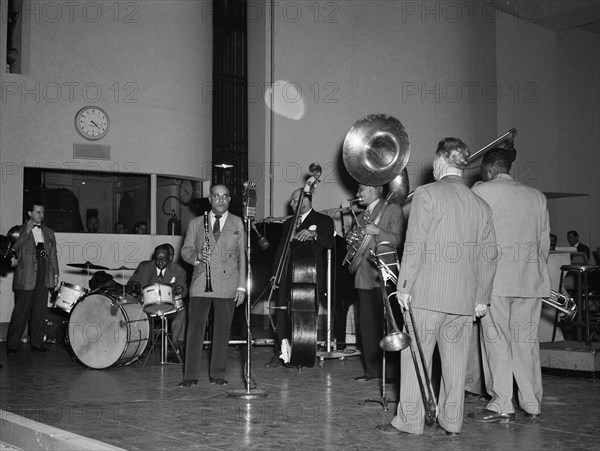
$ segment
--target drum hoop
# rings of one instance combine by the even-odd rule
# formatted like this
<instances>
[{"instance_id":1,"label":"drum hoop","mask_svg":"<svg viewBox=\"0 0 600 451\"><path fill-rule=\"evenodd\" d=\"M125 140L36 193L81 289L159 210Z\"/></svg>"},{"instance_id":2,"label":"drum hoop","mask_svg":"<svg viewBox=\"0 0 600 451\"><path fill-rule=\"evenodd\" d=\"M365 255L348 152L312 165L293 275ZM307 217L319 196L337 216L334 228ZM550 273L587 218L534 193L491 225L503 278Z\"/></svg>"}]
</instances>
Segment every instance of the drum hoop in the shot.
<instances>
[{"instance_id":1,"label":"drum hoop","mask_svg":"<svg viewBox=\"0 0 600 451\"><path fill-rule=\"evenodd\" d=\"M62 281L60 284L59 288L63 286L63 285L67 287L68 288L74 289L76 291L81 291L85 293L88 293L89 289L67 282Z\"/></svg>"}]
</instances>

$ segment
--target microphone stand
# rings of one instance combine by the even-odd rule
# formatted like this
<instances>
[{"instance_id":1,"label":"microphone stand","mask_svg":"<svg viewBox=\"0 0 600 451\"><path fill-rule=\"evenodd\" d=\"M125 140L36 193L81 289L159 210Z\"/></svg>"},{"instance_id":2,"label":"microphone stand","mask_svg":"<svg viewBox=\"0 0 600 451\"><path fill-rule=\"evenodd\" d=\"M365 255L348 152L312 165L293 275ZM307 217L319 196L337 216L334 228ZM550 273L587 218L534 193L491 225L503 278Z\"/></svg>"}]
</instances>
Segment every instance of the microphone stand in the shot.
<instances>
[{"instance_id":1,"label":"microphone stand","mask_svg":"<svg viewBox=\"0 0 600 451\"><path fill-rule=\"evenodd\" d=\"M251 233L253 217L247 215L244 219L246 230L246 293L247 297L246 302L246 325L247 329L246 350L246 364L244 370L244 377L246 385L246 390L230 390L227 397L249 400L270 396L268 392L258 389L252 387L251 354L251 350L252 340L250 323L251 313Z\"/></svg>"}]
</instances>

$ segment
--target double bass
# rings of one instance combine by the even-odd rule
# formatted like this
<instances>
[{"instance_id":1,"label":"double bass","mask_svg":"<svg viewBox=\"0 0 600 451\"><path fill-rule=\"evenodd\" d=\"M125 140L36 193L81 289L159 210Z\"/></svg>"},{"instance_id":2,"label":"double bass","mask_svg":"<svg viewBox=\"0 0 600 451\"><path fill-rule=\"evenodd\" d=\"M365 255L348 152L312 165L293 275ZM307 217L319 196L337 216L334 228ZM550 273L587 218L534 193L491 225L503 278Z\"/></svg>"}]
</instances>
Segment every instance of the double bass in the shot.
<instances>
[{"instance_id":1,"label":"double bass","mask_svg":"<svg viewBox=\"0 0 600 451\"><path fill-rule=\"evenodd\" d=\"M316 257L311 243L294 240L296 232L296 225L301 215L300 211L305 197L310 194L318 182L322 172L321 166L317 163L312 163L309 168L311 175L306 182L298 200L298 206L293 217L291 225L285 238L285 244L276 271L267 304L271 305L271 300L274 290L279 287L282 277L287 277L289 290L287 310L287 316L290 332L288 339L290 344L290 365L299 367L313 367L316 358L317 344L318 291ZM290 268L288 274L283 274L286 268Z\"/></svg>"}]
</instances>

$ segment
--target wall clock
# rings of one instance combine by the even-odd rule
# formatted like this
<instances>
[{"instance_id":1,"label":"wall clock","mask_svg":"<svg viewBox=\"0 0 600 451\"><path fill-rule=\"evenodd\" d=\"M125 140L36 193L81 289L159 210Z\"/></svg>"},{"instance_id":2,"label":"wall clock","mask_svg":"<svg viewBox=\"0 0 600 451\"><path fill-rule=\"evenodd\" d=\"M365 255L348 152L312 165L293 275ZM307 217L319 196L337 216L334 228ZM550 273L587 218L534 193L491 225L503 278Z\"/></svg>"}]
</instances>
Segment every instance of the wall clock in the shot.
<instances>
[{"instance_id":1,"label":"wall clock","mask_svg":"<svg viewBox=\"0 0 600 451\"><path fill-rule=\"evenodd\" d=\"M101 108L94 106L86 106L78 111L75 117L75 128L80 136L88 140L94 141L102 139L108 133L110 124L109 118L106 112Z\"/></svg>"}]
</instances>

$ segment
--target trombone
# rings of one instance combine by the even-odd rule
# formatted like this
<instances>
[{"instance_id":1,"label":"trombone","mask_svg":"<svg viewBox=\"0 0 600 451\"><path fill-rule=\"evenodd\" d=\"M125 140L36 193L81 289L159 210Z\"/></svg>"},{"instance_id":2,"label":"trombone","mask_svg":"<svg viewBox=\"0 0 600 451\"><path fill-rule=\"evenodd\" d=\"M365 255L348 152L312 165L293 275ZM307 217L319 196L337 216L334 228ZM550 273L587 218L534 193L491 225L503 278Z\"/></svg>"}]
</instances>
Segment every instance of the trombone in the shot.
<instances>
[{"instance_id":1,"label":"trombone","mask_svg":"<svg viewBox=\"0 0 600 451\"><path fill-rule=\"evenodd\" d=\"M377 244L369 253L371 259L377 266L382 283L382 296L384 304L385 323L387 328L386 334L380 342L380 347L385 351L400 351L409 346L425 411L425 424L432 426L435 422L439 414L439 408L428 370L423 350L421 344L410 304L408 306L408 311L414 338L407 333L401 332L396 324L390 305L389 298L396 295L395 291L388 296L385 287L389 280L396 288L400 266L396 249L392 243L384 241ZM420 359L420 368L413 344L413 340L416 344ZM386 260L393 258L393 262L389 263L384 262L382 258L389 256ZM379 247L386 247L390 250L380 252ZM404 324L408 333L408 324ZM422 367L423 377L421 374Z\"/></svg>"}]
</instances>

